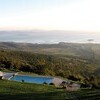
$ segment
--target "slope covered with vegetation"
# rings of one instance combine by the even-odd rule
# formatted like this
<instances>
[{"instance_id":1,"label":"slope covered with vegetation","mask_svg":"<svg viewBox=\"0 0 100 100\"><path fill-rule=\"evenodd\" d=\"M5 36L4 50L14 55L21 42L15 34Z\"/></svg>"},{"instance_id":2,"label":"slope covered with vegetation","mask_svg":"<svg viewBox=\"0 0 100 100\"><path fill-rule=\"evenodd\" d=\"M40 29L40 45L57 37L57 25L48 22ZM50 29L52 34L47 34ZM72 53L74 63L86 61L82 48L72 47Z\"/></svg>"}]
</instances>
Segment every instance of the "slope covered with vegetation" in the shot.
<instances>
[{"instance_id":1,"label":"slope covered with vegetation","mask_svg":"<svg viewBox=\"0 0 100 100\"><path fill-rule=\"evenodd\" d=\"M70 92L66 90L60 89L55 88L57 87L46 85L34 84L26 83L14 82L10 81L0 80L0 100L100 100L100 93L99 89L86 90L82 90L71 92Z\"/></svg>"},{"instance_id":2,"label":"slope covered with vegetation","mask_svg":"<svg viewBox=\"0 0 100 100\"><path fill-rule=\"evenodd\" d=\"M99 50L100 45L99 44L93 45L95 44L70 44L66 43L52 44L27 44L9 43L1 43L2 46L0 46L1 50L0 51L0 68L2 69L6 69L16 71L22 71L35 73L43 75L59 76L74 80L75 81L79 81L84 82L88 84L89 83L93 84L93 86L98 87L100 86L100 54ZM28 47L29 49L29 50L27 49Z\"/></svg>"}]
</instances>

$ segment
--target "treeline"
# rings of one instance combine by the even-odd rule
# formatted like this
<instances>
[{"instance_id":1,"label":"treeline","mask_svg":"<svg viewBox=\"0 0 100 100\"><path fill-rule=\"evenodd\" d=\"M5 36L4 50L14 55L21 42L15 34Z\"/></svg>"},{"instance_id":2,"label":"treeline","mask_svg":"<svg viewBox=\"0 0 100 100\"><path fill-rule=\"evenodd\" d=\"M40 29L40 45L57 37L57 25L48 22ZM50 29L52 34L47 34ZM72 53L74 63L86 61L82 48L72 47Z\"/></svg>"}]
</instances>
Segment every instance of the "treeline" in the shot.
<instances>
[{"instance_id":1,"label":"treeline","mask_svg":"<svg viewBox=\"0 0 100 100\"><path fill-rule=\"evenodd\" d=\"M100 86L100 79L99 72L97 75L98 68L96 67L94 67L93 62L92 64L91 60L88 60L76 57L70 56L54 55L49 55L39 54L31 52L19 51L12 51L0 50L0 69L6 69L16 71L22 71L36 73L42 75L44 75L59 76L64 77L75 81L79 81L84 82L88 84L89 83L93 84L93 86L98 87Z\"/></svg>"}]
</instances>

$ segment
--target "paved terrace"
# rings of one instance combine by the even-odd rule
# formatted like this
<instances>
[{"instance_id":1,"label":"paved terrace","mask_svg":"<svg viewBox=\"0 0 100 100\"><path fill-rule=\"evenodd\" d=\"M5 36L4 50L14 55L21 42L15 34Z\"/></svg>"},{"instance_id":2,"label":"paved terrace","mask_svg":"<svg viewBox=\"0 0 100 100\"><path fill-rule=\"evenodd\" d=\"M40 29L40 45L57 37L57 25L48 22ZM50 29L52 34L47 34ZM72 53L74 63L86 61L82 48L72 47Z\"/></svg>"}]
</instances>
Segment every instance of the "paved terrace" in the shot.
<instances>
[{"instance_id":1,"label":"paved terrace","mask_svg":"<svg viewBox=\"0 0 100 100\"><path fill-rule=\"evenodd\" d=\"M4 80L5 79L9 79L8 80L14 76L18 74L19 73L8 73L4 72L3 75Z\"/></svg>"}]
</instances>

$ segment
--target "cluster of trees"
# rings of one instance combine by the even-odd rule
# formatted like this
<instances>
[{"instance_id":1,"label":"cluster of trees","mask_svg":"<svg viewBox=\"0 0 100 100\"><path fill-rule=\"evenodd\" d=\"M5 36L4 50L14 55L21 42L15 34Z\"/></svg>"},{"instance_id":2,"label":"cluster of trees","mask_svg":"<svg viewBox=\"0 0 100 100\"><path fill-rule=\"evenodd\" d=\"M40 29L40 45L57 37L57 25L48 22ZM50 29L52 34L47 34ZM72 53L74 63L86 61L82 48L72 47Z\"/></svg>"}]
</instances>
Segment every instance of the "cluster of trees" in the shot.
<instances>
[{"instance_id":1,"label":"cluster of trees","mask_svg":"<svg viewBox=\"0 0 100 100\"><path fill-rule=\"evenodd\" d=\"M96 87L98 87L100 84L100 79L99 75L96 75L95 72L96 67L93 66L92 62L91 62L88 60L76 57L71 56L57 55L49 55L39 54L31 52L20 51L0 50L0 67L1 69L5 69L5 68L10 70L19 71L31 72L44 75L59 76L63 77L76 81L81 81L87 83L91 83Z\"/></svg>"}]
</instances>

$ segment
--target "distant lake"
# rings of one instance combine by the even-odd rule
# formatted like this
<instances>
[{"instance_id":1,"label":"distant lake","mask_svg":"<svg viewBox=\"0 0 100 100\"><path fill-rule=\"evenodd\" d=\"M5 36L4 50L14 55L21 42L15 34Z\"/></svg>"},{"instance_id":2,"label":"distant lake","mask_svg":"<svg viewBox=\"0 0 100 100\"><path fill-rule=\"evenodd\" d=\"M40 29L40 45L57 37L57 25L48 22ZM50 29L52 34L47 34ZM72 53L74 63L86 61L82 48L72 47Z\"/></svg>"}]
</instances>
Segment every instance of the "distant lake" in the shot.
<instances>
[{"instance_id":1,"label":"distant lake","mask_svg":"<svg viewBox=\"0 0 100 100\"><path fill-rule=\"evenodd\" d=\"M43 84L44 82L48 83L48 84L52 82L53 78L49 77L37 77L26 75L16 75L16 76L11 78L10 80L15 81L22 82L22 81L26 82L31 83Z\"/></svg>"}]
</instances>

